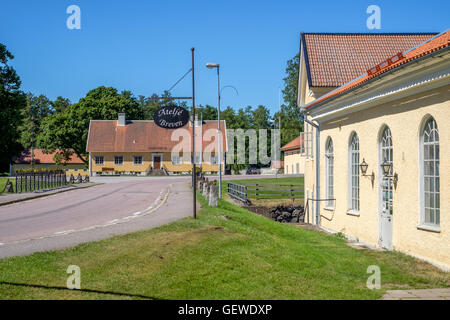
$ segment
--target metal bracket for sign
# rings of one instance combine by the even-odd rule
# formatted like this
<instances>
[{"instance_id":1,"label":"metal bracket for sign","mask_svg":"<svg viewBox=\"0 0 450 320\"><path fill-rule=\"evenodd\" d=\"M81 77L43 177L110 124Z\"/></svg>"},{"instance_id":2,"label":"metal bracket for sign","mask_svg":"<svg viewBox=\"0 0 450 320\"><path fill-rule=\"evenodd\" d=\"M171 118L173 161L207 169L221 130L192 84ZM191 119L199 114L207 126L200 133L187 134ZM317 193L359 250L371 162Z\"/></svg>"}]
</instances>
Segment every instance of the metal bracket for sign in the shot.
<instances>
[{"instance_id":1,"label":"metal bracket for sign","mask_svg":"<svg viewBox=\"0 0 450 320\"><path fill-rule=\"evenodd\" d=\"M188 72L184 75L169 89L169 91L173 89L182 79L184 79L187 74L192 73L192 97L149 97L149 100L192 100L192 111L193 119L195 119L195 92L194 69L194 48L191 49L192 66ZM191 152L192 172L193 201L193 216L195 220L196 218L196 167L194 159L195 147L195 124L192 128L192 148L193 152Z\"/></svg>"},{"instance_id":2,"label":"metal bracket for sign","mask_svg":"<svg viewBox=\"0 0 450 320\"><path fill-rule=\"evenodd\" d=\"M147 99L151 100L185 100L192 99L192 97L151 97Z\"/></svg>"}]
</instances>

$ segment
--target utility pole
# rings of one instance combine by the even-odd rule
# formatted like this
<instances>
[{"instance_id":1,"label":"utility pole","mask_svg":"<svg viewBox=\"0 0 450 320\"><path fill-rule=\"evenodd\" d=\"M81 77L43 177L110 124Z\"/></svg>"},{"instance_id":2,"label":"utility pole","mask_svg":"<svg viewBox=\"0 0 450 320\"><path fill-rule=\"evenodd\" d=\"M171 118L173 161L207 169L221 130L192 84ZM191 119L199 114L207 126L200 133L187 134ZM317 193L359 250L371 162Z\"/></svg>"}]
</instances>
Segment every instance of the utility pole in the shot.
<instances>
[{"instance_id":1,"label":"utility pole","mask_svg":"<svg viewBox=\"0 0 450 320\"><path fill-rule=\"evenodd\" d=\"M31 107L31 167L33 171L34 169L34 155L35 137L35 122L34 109L32 105L30 105Z\"/></svg>"},{"instance_id":2,"label":"utility pole","mask_svg":"<svg viewBox=\"0 0 450 320\"><path fill-rule=\"evenodd\" d=\"M191 68L192 74L192 112L193 116L192 127L192 152L191 156L192 162L192 170L193 192L193 218L196 219L196 175L195 152L195 92L194 69L194 48L191 48L192 60L192 70Z\"/></svg>"}]
</instances>

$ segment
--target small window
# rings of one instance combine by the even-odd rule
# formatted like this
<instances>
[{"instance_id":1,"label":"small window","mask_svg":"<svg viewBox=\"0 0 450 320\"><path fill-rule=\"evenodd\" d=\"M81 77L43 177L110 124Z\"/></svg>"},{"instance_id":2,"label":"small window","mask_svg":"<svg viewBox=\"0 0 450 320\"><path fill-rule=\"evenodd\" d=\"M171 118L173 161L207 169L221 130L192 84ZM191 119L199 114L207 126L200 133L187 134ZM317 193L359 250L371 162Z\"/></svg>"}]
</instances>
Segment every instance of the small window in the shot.
<instances>
[{"instance_id":1,"label":"small window","mask_svg":"<svg viewBox=\"0 0 450 320\"><path fill-rule=\"evenodd\" d=\"M143 162L142 157L143 156L134 156L133 159L133 164L136 165L142 165Z\"/></svg>"},{"instance_id":2,"label":"small window","mask_svg":"<svg viewBox=\"0 0 450 320\"><path fill-rule=\"evenodd\" d=\"M214 155L211 155L210 162L212 165L217 165L218 163L218 156Z\"/></svg>"},{"instance_id":3,"label":"small window","mask_svg":"<svg viewBox=\"0 0 450 320\"><path fill-rule=\"evenodd\" d=\"M171 159L172 165L181 165L181 157L178 155L172 155Z\"/></svg>"},{"instance_id":4,"label":"small window","mask_svg":"<svg viewBox=\"0 0 450 320\"><path fill-rule=\"evenodd\" d=\"M103 165L104 163L104 157L102 156L95 156L95 165Z\"/></svg>"},{"instance_id":5,"label":"small window","mask_svg":"<svg viewBox=\"0 0 450 320\"><path fill-rule=\"evenodd\" d=\"M194 160L195 164L200 165L201 163L201 154L198 153L194 155ZM192 158L191 161L192 163Z\"/></svg>"},{"instance_id":6,"label":"small window","mask_svg":"<svg viewBox=\"0 0 450 320\"><path fill-rule=\"evenodd\" d=\"M117 165L123 165L123 156L115 156L114 159L114 164Z\"/></svg>"}]
</instances>

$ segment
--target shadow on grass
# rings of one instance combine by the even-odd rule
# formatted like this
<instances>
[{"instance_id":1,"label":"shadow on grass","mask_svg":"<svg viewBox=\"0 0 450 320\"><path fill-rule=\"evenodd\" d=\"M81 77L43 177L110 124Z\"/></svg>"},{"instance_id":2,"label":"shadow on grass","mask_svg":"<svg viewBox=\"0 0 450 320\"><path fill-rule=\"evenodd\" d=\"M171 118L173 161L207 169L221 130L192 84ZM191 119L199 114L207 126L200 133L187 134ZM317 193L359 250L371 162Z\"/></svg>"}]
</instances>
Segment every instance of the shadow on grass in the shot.
<instances>
[{"instance_id":1,"label":"shadow on grass","mask_svg":"<svg viewBox=\"0 0 450 320\"><path fill-rule=\"evenodd\" d=\"M50 286L31 284L19 283L15 283L3 281L0 281L0 285L7 285L21 287L35 288L44 289L54 290L71 291L76 291L88 293L108 294L110 295L123 296L139 298L143 299L156 300L164 300L154 297L136 294L122 293L118 292L104 291L89 289L69 289L66 287Z\"/></svg>"}]
</instances>

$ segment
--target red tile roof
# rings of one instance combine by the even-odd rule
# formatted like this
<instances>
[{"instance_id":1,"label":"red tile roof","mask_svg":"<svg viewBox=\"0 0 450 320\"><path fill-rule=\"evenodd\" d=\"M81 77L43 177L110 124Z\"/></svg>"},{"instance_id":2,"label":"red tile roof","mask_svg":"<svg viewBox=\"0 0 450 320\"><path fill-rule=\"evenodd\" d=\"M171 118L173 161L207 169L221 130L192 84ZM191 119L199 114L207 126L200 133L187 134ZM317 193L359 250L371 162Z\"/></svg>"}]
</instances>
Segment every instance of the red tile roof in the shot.
<instances>
[{"instance_id":1,"label":"red tile roof","mask_svg":"<svg viewBox=\"0 0 450 320\"><path fill-rule=\"evenodd\" d=\"M377 65L373 65L368 68L367 72L350 82L330 92L306 105L305 108L308 108L319 103L344 93L349 90L364 83L373 78L379 76L388 71L396 68L406 63L449 46L450 40L450 31L447 31L434 37L414 48L394 56L385 56L384 61L382 61Z\"/></svg>"},{"instance_id":2,"label":"red tile roof","mask_svg":"<svg viewBox=\"0 0 450 320\"><path fill-rule=\"evenodd\" d=\"M284 168L284 161L282 160L271 160L271 168L273 169L278 168L278 169L280 168Z\"/></svg>"},{"instance_id":3,"label":"red tile roof","mask_svg":"<svg viewBox=\"0 0 450 320\"><path fill-rule=\"evenodd\" d=\"M56 162L52 159L56 153L62 151L58 149L51 153L44 153L44 149L34 149L34 159L36 164L53 164ZM22 151L20 157L13 157L13 163L18 164L30 164L32 155L31 153L31 149L27 149ZM65 163L69 164L85 164L76 154L73 154L70 159L70 160Z\"/></svg>"},{"instance_id":4,"label":"red tile roof","mask_svg":"<svg viewBox=\"0 0 450 320\"><path fill-rule=\"evenodd\" d=\"M310 87L338 87L348 82L364 72L370 67L380 63L387 58L420 44L436 34L436 33L370 34L344 34L322 33L302 33L302 45L305 58L308 77Z\"/></svg>"},{"instance_id":5,"label":"red tile roof","mask_svg":"<svg viewBox=\"0 0 450 320\"><path fill-rule=\"evenodd\" d=\"M283 151L291 150L300 149L301 143L302 145L304 141L304 137L303 135L294 139L282 147L281 148L282 152Z\"/></svg>"},{"instance_id":6,"label":"red tile roof","mask_svg":"<svg viewBox=\"0 0 450 320\"><path fill-rule=\"evenodd\" d=\"M192 128L189 123L181 128L173 130L159 127L153 121L147 120L141 121L129 120L125 126L117 126L117 120L91 120L87 146L87 152L148 152L152 151L163 152L171 152L173 148L181 142L183 138L178 141L171 141L171 137L173 132L180 129L188 130L191 137L192 133ZM217 121L204 121L203 128L203 135L205 135L206 130L213 129L212 133L216 134L217 126ZM227 144L226 137L226 124L224 120L221 120L222 144L222 148L225 153ZM214 141L213 137L210 141L203 140L203 150ZM185 144L188 148L182 151L190 152L191 148L191 138L189 138L189 143ZM196 137L198 132L196 129Z\"/></svg>"}]
</instances>

